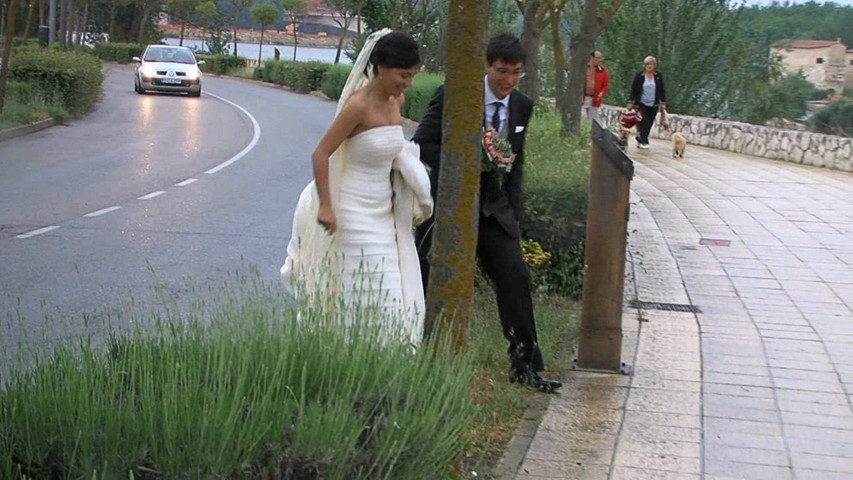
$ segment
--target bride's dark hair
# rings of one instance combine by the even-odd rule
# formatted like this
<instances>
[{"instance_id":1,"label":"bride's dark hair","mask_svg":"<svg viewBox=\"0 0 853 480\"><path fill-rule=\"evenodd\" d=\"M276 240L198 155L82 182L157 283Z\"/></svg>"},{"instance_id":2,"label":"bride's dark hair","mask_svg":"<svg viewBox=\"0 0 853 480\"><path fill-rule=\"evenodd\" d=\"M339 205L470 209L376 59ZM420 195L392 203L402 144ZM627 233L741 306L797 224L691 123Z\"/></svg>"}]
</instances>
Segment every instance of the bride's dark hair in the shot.
<instances>
[{"instance_id":1,"label":"bride's dark hair","mask_svg":"<svg viewBox=\"0 0 853 480\"><path fill-rule=\"evenodd\" d=\"M376 74L379 66L390 68L410 68L421 64L418 45L410 35L402 32L392 32L382 37L376 42L370 56L368 65L364 73L367 74L367 69L372 67L373 73Z\"/></svg>"}]
</instances>

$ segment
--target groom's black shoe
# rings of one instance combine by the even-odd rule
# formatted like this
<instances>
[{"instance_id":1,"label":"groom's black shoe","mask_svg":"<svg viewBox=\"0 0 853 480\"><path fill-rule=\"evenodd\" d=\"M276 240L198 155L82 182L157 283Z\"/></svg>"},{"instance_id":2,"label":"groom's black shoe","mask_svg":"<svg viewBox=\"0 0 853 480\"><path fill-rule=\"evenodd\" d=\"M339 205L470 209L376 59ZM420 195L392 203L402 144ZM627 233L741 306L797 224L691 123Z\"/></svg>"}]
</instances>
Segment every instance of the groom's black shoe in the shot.
<instances>
[{"instance_id":1,"label":"groom's black shoe","mask_svg":"<svg viewBox=\"0 0 853 480\"><path fill-rule=\"evenodd\" d=\"M563 386L562 382L555 380L544 378L536 372L528 368L522 369L514 369L510 375L510 381L525 384L542 392L547 393L557 393L555 392Z\"/></svg>"},{"instance_id":2,"label":"groom's black shoe","mask_svg":"<svg viewBox=\"0 0 853 480\"><path fill-rule=\"evenodd\" d=\"M546 379L530 368L530 362L524 358L523 351L523 346L519 345L514 350L511 355L510 373L509 377L511 382L524 384L543 392L548 393L556 393L556 390L562 387L562 382L556 380Z\"/></svg>"}]
</instances>

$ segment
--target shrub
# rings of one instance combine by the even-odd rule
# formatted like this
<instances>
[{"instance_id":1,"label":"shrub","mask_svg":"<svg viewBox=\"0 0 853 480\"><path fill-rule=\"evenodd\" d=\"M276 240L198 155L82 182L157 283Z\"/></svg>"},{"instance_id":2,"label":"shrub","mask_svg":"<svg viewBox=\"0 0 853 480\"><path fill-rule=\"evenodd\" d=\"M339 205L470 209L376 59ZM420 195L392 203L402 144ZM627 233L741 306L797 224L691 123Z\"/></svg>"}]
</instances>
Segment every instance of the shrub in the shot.
<instances>
[{"instance_id":1,"label":"shrub","mask_svg":"<svg viewBox=\"0 0 853 480\"><path fill-rule=\"evenodd\" d=\"M452 355L449 348L425 347L416 352L402 343L379 348L376 333L365 327L342 327L339 318L317 317L310 308L297 317L290 300L278 289L255 283L232 285L213 296L217 301L193 300L189 311L179 312L171 305L149 311L136 310L122 325L137 325L135 330L110 337L100 349L86 342L59 345L51 352L40 344L20 354L0 393L0 478L128 478L448 478L464 449L463 431L470 425L472 408L467 393L473 376L470 355ZM370 325L372 318L359 318L358 325Z\"/></svg>"},{"instance_id":2,"label":"shrub","mask_svg":"<svg viewBox=\"0 0 853 480\"><path fill-rule=\"evenodd\" d=\"M11 58L10 74L13 79L30 84L33 95L47 104L57 104L67 109L70 114L77 115L89 111L100 98L103 76L100 59L92 55L74 52L61 52L50 49L25 49L17 52Z\"/></svg>"},{"instance_id":3,"label":"shrub","mask_svg":"<svg viewBox=\"0 0 853 480\"><path fill-rule=\"evenodd\" d=\"M301 62L268 60L259 70L259 78L265 81L286 86L300 93L306 93L322 89L327 72L333 69L331 65L320 62ZM340 90L337 95L329 98L339 98Z\"/></svg>"},{"instance_id":4,"label":"shrub","mask_svg":"<svg viewBox=\"0 0 853 480\"><path fill-rule=\"evenodd\" d=\"M588 196L590 143L589 124L585 122L580 137L560 137L560 119L553 107L537 105L530 124L525 146L524 185L524 199L525 215L521 225L524 238L535 241L551 255L546 266L532 269L535 286L552 291L578 297L581 293L584 256L583 241L584 237Z\"/></svg>"},{"instance_id":5,"label":"shrub","mask_svg":"<svg viewBox=\"0 0 853 480\"><path fill-rule=\"evenodd\" d=\"M444 81L444 75L421 73L414 77L413 85L405 92L406 97L403 109L403 116L415 121L419 121L427 111L429 103L435 91Z\"/></svg>"},{"instance_id":6,"label":"shrub","mask_svg":"<svg viewBox=\"0 0 853 480\"><path fill-rule=\"evenodd\" d=\"M225 75L232 71L246 68L247 62L245 58L241 57L236 57L232 55L197 55L196 58L199 61L204 60L206 63L200 66L201 70L206 73L212 73L218 75Z\"/></svg>"},{"instance_id":7,"label":"shrub","mask_svg":"<svg viewBox=\"0 0 853 480\"><path fill-rule=\"evenodd\" d=\"M94 47L93 53L103 61L110 62L116 62L122 64L130 63L133 57L141 55L144 49L142 45L130 43L97 42Z\"/></svg>"},{"instance_id":8,"label":"shrub","mask_svg":"<svg viewBox=\"0 0 853 480\"><path fill-rule=\"evenodd\" d=\"M335 100L339 99L344 86L352 68L352 65L333 65L325 74L321 87L322 92L329 98Z\"/></svg>"},{"instance_id":9,"label":"shrub","mask_svg":"<svg viewBox=\"0 0 853 480\"><path fill-rule=\"evenodd\" d=\"M812 130L819 133L849 137L853 137L853 101L847 99L843 99L831 103L817 112L809 118L809 124Z\"/></svg>"}]
</instances>

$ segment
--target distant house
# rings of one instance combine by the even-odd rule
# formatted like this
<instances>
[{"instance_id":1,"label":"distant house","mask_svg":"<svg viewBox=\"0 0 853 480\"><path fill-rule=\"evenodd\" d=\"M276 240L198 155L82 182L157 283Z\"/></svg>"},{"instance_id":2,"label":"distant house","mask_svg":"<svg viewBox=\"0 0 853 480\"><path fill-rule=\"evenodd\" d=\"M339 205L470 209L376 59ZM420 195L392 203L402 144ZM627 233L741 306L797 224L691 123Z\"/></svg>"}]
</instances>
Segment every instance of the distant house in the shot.
<instances>
[{"instance_id":1,"label":"distant house","mask_svg":"<svg viewBox=\"0 0 853 480\"><path fill-rule=\"evenodd\" d=\"M853 50L849 49L839 41L815 40L789 40L775 44L771 49L773 54L779 56L783 62L786 73L791 74L801 73L806 79L817 87L822 89L831 88L837 93L841 93L846 83L849 84L853 78L851 71L853 67Z\"/></svg>"},{"instance_id":2,"label":"distant house","mask_svg":"<svg viewBox=\"0 0 853 480\"><path fill-rule=\"evenodd\" d=\"M324 34L337 36L341 34L341 28L337 21L343 21L335 12L323 5L322 0L307 0L307 14L303 16L301 22L296 26L299 32L310 34ZM357 36L357 23L354 19L350 25L347 34L352 37ZM287 30L294 28L286 22L285 23Z\"/></svg>"},{"instance_id":3,"label":"distant house","mask_svg":"<svg viewBox=\"0 0 853 480\"><path fill-rule=\"evenodd\" d=\"M846 52L846 58L845 79L844 84L845 92L851 92L846 95L853 96L853 48L849 48Z\"/></svg>"}]
</instances>

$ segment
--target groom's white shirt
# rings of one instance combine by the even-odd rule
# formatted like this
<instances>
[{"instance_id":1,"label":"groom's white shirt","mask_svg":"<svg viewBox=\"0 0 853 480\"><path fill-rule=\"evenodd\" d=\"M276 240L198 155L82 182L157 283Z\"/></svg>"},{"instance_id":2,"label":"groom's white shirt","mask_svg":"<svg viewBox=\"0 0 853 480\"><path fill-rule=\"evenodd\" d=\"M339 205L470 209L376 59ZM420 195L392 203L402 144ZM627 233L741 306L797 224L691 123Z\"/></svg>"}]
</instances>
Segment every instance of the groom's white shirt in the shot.
<instances>
[{"instance_id":1,"label":"groom's white shirt","mask_svg":"<svg viewBox=\"0 0 853 480\"><path fill-rule=\"evenodd\" d=\"M485 90L485 96L484 101L485 105L484 114L484 121L486 125L489 125L496 106L496 102L502 103L502 107L499 114L501 126L505 126L508 118L509 99L510 95L505 96L503 99L499 99L491 90L488 83L488 75L484 76Z\"/></svg>"}]
</instances>

